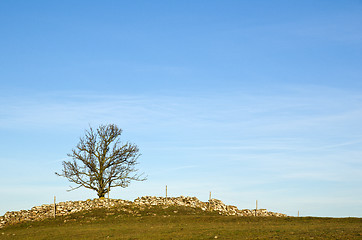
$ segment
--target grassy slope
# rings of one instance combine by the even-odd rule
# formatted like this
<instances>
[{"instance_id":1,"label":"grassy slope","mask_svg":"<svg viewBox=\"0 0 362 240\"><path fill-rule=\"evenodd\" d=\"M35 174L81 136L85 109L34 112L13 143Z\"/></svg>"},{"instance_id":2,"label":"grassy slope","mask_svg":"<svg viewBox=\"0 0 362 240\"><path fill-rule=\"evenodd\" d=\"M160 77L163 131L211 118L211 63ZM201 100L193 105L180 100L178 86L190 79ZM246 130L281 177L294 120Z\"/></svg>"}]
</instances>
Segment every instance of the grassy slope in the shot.
<instances>
[{"instance_id":1,"label":"grassy slope","mask_svg":"<svg viewBox=\"0 0 362 240\"><path fill-rule=\"evenodd\" d=\"M221 216L214 212L202 212L201 210L183 207L175 207L163 208L158 206L139 208L129 206L125 207L106 209L98 209L91 211L78 213L63 217L36 222L28 222L6 227L0 230L0 239L127 239L362 239L362 219L352 218L342 219L320 218L293 218L231 217Z\"/></svg>"}]
</instances>

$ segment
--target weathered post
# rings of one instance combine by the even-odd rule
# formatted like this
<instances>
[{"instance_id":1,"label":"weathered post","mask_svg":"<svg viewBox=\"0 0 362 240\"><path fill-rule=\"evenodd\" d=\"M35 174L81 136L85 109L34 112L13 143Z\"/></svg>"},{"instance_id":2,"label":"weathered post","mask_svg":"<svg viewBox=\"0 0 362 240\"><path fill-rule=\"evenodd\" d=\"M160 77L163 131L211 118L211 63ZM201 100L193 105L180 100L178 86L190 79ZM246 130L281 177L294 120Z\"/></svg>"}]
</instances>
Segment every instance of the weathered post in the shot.
<instances>
[{"instance_id":1,"label":"weathered post","mask_svg":"<svg viewBox=\"0 0 362 240\"><path fill-rule=\"evenodd\" d=\"M299 209L298 211L298 218L299 216Z\"/></svg>"},{"instance_id":2,"label":"weathered post","mask_svg":"<svg viewBox=\"0 0 362 240\"><path fill-rule=\"evenodd\" d=\"M208 208L210 212L211 209L211 190L209 193L209 199Z\"/></svg>"},{"instance_id":3,"label":"weathered post","mask_svg":"<svg viewBox=\"0 0 362 240\"><path fill-rule=\"evenodd\" d=\"M167 184L166 187L166 205L168 205L167 196L168 198L167 193Z\"/></svg>"},{"instance_id":4,"label":"weathered post","mask_svg":"<svg viewBox=\"0 0 362 240\"><path fill-rule=\"evenodd\" d=\"M110 186L110 182L108 185L108 200L109 202L109 198Z\"/></svg>"},{"instance_id":5,"label":"weathered post","mask_svg":"<svg viewBox=\"0 0 362 240\"><path fill-rule=\"evenodd\" d=\"M56 196L54 196L54 218L56 218Z\"/></svg>"},{"instance_id":6,"label":"weathered post","mask_svg":"<svg viewBox=\"0 0 362 240\"><path fill-rule=\"evenodd\" d=\"M256 200L256 207L255 212L255 216L257 216L258 202L258 200Z\"/></svg>"}]
</instances>

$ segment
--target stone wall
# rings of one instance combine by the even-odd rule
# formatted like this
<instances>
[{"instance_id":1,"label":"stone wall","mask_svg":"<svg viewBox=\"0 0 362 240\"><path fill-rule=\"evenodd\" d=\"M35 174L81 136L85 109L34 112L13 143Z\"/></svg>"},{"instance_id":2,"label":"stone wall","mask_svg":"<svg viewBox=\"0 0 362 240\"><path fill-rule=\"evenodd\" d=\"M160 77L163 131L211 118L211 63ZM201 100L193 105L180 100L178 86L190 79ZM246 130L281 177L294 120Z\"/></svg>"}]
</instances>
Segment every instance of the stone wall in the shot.
<instances>
[{"instance_id":1,"label":"stone wall","mask_svg":"<svg viewBox=\"0 0 362 240\"><path fill-rule=\"evenodd\" d=\"M137 206L148 205L164 205L185 206L194 208L198 208L204 211L217 211L219 214L229 216L267 216L286 217L287 215L279 213L269 212L265 209L252 210L246 209L240 210L234 206L226 205L221 201L216 199L212 199L208 202L203 202L195 197L186 197L182 196L178 197L169 197L169 198L150 196L143 196L145 197L138 198L133 201L122 200L118 199L98 199L83 201L76 201L60 202L56 204L56 216L63 216L77 212L98 208L113 207L119 207L127 205L133 205ZM54 204L46 204L34 207L29 210L6 212L4 216L0 216L0 229L6 225L26 221L42 220L48 218L54 217Z\"/></svg>"},{"instance_id":2,"label":"stone wall","mask_svg":"<svg viewBox=\"0 0 362 240\"><path fill-rule=\"evenodd\" d=\"M199 208L205 211L216 211L223 215L232 216L261 216L265 217L268 216L283 217L288 216L280 213L270 212L265 209L258 209L257 211L248 209L239 210L236 206L226 205L220 200L216 199L212 199L208 202L203 202L195 197L184 197L184 196L168 198L160 197L147 196L139 198L134 200L134 204L145 205L163 205L168 204L166 205L184 206L196 208Z\"/></svg>"}]
</instances>

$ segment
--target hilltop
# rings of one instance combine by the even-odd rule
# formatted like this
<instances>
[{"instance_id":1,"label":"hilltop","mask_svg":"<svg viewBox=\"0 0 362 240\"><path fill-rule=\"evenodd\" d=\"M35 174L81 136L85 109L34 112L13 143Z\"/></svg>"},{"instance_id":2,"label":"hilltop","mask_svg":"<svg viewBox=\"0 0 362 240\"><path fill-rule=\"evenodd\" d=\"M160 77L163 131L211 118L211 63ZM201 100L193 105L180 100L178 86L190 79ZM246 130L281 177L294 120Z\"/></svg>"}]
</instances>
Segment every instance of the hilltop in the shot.
<instances>
[{"instance_id":1,"label":"hilltop","mask_svg":"<svg viewBox=\"0 0 362 240\"><path fill-rule=\"evenodd\" d=\"M256 210L257 218L254 210L239 210L235 207L226 205L219 200L213 199L209 202L202 202L194 197L181 197L176 198L148 197L143 197L130 201L115 199L99 199L57 203L57 215L54 219L54 205L48 204L17 212L8 212L1 219L7 221L5 226L0 229L0 239L53 239L84 239L88 240L97 239L125 239L129 240L144 239L273 239L362 239L362 219L356 218L337 219L329 218L305 218L287 217L282 214L278 215L286 217L276 217L277 213L272 213L265 210Z\"/></svg>"},{"instance_id":2,"label":"hilltop","mask_svg":"<svg viewBox=\"0 0 362 240\"><path fill-rule=\"evenodd\" d=\"M57 203L54 207L54 204L45 204L40 206L36 206L28 210L14 211L5 213L5 215L0 217L0 228L6 225L27 221L32 221L41 220L58 216L63 216L82 211L100 208L122 208L126 206L132 206L141 209L145 206L162 206L166 207L171 206L182 206L194 208L203 211L209 211L216 212L221 215L232 216L267 216L286 217L285 214L270 212L265 209L252 210L246 209L240 210L234 206L226 205L221 201L217 199L212 199L207 202L203 202L195 197L186 197L182 196L178 197L169 197L169 198L150 196L143 196L145 197L138 198L133 201L130 201L118 199L110 199L104 198L82 201L70 201Z\"/></svg>"}]
</instances>

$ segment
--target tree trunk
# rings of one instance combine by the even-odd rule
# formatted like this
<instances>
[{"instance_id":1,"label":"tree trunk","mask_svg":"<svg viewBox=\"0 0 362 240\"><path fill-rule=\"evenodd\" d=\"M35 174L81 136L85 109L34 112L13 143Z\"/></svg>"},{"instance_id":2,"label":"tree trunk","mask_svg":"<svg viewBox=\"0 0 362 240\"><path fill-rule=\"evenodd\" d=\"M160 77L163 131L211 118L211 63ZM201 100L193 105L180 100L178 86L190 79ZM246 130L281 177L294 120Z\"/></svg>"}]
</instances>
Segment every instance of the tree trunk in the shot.
<instances>
[{"instance_id":1,"label":"tree trunk","mask_svg":"<svg viewBox=\"0 0 362 240\"><path fill-rule=\"evenodd\" d=\"M105 192L103 191L99 191L97 195L98 195L99 198L101 198L105 196Z\"/></svg>"}]
</instances>

